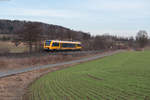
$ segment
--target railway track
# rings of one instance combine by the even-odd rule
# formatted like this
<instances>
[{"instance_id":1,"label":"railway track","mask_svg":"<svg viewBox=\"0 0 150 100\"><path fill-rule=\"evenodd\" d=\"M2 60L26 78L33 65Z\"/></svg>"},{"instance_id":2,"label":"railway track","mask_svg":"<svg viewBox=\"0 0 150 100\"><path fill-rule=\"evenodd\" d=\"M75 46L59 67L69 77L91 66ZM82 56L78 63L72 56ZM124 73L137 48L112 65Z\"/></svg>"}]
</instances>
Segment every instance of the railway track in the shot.
<instances>
[{"instance_id":1,"label":"railway track","mask_svg":"<svg viewBox=\"0 0 150 100\"><path fill-rule=\"evenodd\" d=\"M67 55L82 54L86 54L97 53L104 52L104 50L93 50L91 51L68 51L54 52L46 52L44 51L40 52L26 53L1 53L0 56L1 57L18 58L29 57L33 57L37 56L38 58L38 56L53 55Z\"/></svg>"},{"instance_id":2,"label":"railway track","mask_svg":"<svg viewBox=\"0 0 150 100\"><path fill-rule=\"evenodd\" d=\"M87 58L83 58L78 60L76 60L65 62L55 64L51 64L42 66L37 66L26 68L16 70L12 70L5 72L0 72L0 78L6 77L18 74L27 72L37 70L48 68L52 68L53 67L65 65L77 63L84 62L97 59L99 58L103 58L103 57L112 55L123 51L121 50L117 50L119 51L115 51L103 54L91 57ZM82 53L94 53L90 51L86 52L82 51ZM95 51L96 54L98 51ZM71 52L70 53L71 55Z\"/></svg>"}]
</instances>

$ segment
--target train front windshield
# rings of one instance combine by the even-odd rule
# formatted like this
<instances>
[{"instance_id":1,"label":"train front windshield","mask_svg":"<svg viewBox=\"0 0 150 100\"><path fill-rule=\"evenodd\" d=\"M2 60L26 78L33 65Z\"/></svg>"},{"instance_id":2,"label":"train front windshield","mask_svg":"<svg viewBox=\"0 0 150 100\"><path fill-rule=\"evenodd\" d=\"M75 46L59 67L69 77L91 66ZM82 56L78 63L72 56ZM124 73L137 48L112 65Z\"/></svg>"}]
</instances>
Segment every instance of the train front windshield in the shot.
<instances>
[{"instance_id":1,"label":"train front windshield","mask_svg":"<svg viewBox=\"0 0 150 100\"><path fill-rule=\"evenodd\" d=\"M45 44L45 46L50 46L51 41L46 41Z\"/></svg>"}]
</instances>

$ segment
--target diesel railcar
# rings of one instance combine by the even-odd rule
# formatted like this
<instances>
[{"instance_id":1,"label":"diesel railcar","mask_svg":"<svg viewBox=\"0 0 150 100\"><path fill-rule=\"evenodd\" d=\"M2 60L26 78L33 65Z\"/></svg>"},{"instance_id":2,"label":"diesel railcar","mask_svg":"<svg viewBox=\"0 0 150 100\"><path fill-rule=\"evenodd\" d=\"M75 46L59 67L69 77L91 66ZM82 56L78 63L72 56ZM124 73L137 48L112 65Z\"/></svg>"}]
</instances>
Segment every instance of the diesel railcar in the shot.
<instances>
[{"instance_id":1,"label":"diesel railcar","mask_svg":"<svg viewBox=\"0 0 150 100\"><path fill-rule=\"evenodd\" d=\"M51 40L47 40L45 41L44 42L44 50L49 51L74 51L81 50L82 49L81 42L77 42L67 41Z\"/></svg>"}]
</instances>

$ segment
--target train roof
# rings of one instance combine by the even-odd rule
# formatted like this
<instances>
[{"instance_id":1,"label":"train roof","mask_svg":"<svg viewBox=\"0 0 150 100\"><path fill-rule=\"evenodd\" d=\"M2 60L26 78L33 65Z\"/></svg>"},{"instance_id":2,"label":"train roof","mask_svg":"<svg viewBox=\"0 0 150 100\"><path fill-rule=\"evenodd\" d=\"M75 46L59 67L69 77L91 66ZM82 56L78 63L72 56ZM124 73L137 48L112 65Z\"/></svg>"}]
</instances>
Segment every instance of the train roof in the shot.
<instances>
[{"instance_id":1,"label":"train roof","mask_svg":"<svg viewBox=\"0 0 150 100\"><path fill-rule=\"evenodd\" d=\"M81 42L76 41L78 42L72 41L67 41L55 40L45 40L48 41L58 42L65 43L72 43L81 44Z\"/></svg>"}]
</instances>

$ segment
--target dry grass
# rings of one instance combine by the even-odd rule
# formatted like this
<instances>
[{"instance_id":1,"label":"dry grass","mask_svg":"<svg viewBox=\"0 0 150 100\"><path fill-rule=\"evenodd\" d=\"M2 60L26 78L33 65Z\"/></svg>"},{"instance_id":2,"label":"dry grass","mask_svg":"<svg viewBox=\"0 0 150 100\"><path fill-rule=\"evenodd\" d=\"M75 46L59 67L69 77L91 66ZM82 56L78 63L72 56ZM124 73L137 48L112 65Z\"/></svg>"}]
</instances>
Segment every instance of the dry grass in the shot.
<instances>
[{"instance_id":1,"label":"dry grass","mask_svg":"<svg viewBox=\"0 0 150 100\"><path fill-rule=\"evenodd\" d=\"M35 57L31 57L27 58L29 57L23 58L15 58L1 57L0 60L0 70L16 69L21 68L29 67L34 66L44 65L57 63L59 62L68 61L76 58L75 56L75 58L71 55L65 55L67 56L59 55L46 55L48 56ZM78 56L80 56L79 54Z\"/></svg>"},{"instance_id":2,"label":"dry grass","mask_svg":"<svg viewBox=\"0 0 150 100\"><path fill-rule=\"evenodd\" d=\"M82 54L66 55L53 55L37 56L37 57L35 56L19 58L0 57L0 70L12 70L16 69L29 67L36 66L51 64L59 63L62 62L69 61L81 58L82 57L86 57L87 55L87 57L91 56L96 55L95 53L93 54ZM104 53L106 52L100 52L102 53L97 53L99 54Z\"/></svg>"},{"instance_id":3,"label":"dry grass","mask_svg":"<svg viewBox=\"0 0 150 100\"><path fill-rule=\"evenodd\" d=\"M0 59L0 69L2 68L6 68L4 67L8 66L5 60L4 59Z\"/></svg>"}]
</instances>

